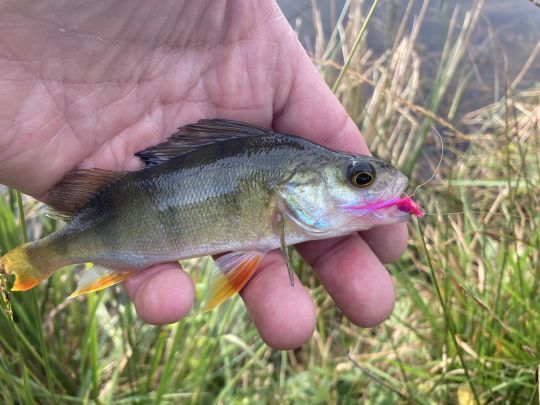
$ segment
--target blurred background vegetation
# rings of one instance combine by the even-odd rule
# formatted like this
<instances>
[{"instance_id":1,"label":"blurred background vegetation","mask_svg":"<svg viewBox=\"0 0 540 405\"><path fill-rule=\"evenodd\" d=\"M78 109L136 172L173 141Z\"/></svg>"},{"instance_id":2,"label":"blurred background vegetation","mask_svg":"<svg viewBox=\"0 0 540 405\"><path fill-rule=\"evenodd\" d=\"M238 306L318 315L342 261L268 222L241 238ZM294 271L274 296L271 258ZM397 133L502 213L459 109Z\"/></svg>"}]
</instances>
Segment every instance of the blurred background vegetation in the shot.
<instances>
[{"instance_id":1,"label":"blurred background vegetation","mask_svg":"<svg viewBox=\"0 0 540 405\"><path fill-rule=\"evenodd\" d=\"M382 326L359 330L340 314L309 268L296 257L296 268L318 306L317 330L309 342L297 350L281 352L268 348L260 339L238 297L210 314L203 314L198 304L189 317L175 325L156 327L143 324L119 287L72 301L64 301L76 284L72 272L57 273L46 284L26 293L4 294L0 314L0 397L3 403L144 403L151 402L288 403L356 403L361 400L373 403L539 403L540 347L540 215L540 8L528 1L399 1L391 0L301 1L283 0L279 2L321 72L363 132L374 153L396 164L418 184L430 177L438 163L441 146L435 129L443 136L446 154L434 179L415 194L429 215L410 224L411 240L405 256L388 267L395 279L398 297L394 314ZM0 192L0 255L22 242L21 224L31 240L45 235L60 225L42 215L38 203L26 197L20 206L14 189ZM207 258L183 262L195 281L199 299L203 299L212 263Z\"/></svg>"}]
</instances>

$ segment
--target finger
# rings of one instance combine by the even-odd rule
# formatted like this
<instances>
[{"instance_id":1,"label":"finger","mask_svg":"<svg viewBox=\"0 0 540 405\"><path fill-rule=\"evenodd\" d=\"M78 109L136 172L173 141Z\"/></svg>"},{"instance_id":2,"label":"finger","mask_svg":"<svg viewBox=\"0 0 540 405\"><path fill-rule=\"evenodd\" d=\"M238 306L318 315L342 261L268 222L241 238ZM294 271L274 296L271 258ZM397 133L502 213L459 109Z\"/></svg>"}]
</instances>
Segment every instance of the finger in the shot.
<instances>
[{"instance_id":1,"label":"finger","mask_svg":"<svg viewBox=\"0 0 540 405\"><path fill-rule=\"evenodd\" d=\"M127 294L133 302L140 318L147 323L155 325L173 323L178 321L187 315L192 307L195 294L193 282L189 276L180 267L177 263L168 263L153 266L126 280L124 284Z\"/></svg>"},{"instance_id":2,"label":"finger","mask_svg":"<svg viewBox=\"0 0 540 405\"><path fill-rule=\"evenodd\" d=\"M318 241L307 242L297 246L298 251L313 267L325 288L346 317L358 326L367 327L375 326L388 318L393 309L395 300L395 293L392 279L380 261L367 244L356 232L344 237Z\"/></svg>"},{"instance_id":3,"label":"finger","mask_svg":"<svg viewBox=\"0 0 540 405\"><path fill-rule=\"evenodd\" d=\"M263 340L271 347L281 350L291 349L301 346L312 336L315 326L316 315L314 303L309 295L296 276L294 287L291 287L286 265L280 252L274 251L265 256L260 268L240 293Z\"/></svg>"},{"instance_id":4,"label":"finger","mask_svg":"<svg viewBox=\"0 0 540 405\"><path fill-rule=\"evenodd\" d=\"M382 263L389 263L399 258L407 248L408 240L408 234L407 225L402 223L403 224L381 225L365 231L360 232L360 235L372 250Z\"/></svg>"},{"instance_id":5,"label":"finger","mask_svg":"<svg viewBox=\"0 0 540 405\"><path fill-rule=\"evenodd\" d=\"M273 121L273 128L280 132L295 134L334 149L364 154L370 154L369 150L356 125L326 84L303 49L298 49L301 53L295 78L287 98L278 109Z\"/></svg>"}]
</instances>

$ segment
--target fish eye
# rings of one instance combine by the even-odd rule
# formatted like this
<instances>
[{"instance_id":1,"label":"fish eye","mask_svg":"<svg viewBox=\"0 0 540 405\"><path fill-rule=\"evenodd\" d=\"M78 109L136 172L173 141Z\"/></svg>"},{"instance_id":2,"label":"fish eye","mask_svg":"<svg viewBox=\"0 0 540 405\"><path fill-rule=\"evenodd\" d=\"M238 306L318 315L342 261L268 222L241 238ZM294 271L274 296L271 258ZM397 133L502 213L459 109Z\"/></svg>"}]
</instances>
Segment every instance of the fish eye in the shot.
<instances>
[{"instance_id":1,"label":"fish eye","mask_svg":"<svg viewBox=\"0 0 540 405\"><path fill-rule=\"evenodd\" d=\"M356 162L352 164L348 168L347 177L349 182L356 187L363 188L367 187L373 183L375 179L375 168L368 162L362 161L364 162Z\"/></svg>"}]
</instances>

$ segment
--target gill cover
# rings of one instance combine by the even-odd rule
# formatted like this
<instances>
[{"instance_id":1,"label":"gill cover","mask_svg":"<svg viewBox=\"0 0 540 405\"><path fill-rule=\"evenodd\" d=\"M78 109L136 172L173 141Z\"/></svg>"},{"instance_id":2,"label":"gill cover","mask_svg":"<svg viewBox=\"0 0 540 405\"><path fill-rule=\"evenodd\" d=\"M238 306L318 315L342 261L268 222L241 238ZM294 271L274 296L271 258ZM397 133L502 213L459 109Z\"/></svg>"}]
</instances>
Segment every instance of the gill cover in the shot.
<instances>
[{"instance_id":1,"label":"gill cover","mask_svg":"<svg viewBox=\"0 0 540 405\"><path fill-rule=\"evenodd\" d=\"M323 174L316 170L310 172L306 171L296 175L278 187L278 191L279 199L278 208L282 215L306 233L320 238L329 232L327 212L327 196L325 183L323 178Z\"/></svg>"}]
</instances>

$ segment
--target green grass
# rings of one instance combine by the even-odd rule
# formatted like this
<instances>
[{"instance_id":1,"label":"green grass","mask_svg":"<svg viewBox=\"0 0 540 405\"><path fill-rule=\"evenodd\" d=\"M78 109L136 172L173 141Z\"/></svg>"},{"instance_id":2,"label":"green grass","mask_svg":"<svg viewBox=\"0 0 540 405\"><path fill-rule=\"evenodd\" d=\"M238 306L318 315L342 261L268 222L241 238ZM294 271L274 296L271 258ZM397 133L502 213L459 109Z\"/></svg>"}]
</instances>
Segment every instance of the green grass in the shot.
<instances>
[{"instance_id":1,"label":"green grass","mask_svg":"<svg viewBox=\"0 0 540 405\"><path fill-rule=\"evenodd\" d=\"M294 257L299 276L308 287L318 307L317 329L312 339L301 348L283 353L270 349L261 340L238 298L205 315L198 304L187 319L174 325L158 327L142 324L122 290L115 288L66 303L65 298L76 287L73 272L60 272L32 292L3 295L0 317L0 402L5 403L165 403L217 401L223 403L357 403L361 397L373 403L537 403L540 348L540 259L540 190L540 87L522 87L510 77L511 88L497 102L458 116L460 103L470 81L471 60L466 56L480 11L476 8L453 14L445 28L449 35L428 94L423 93L422 56L418 32L424 21L423 10L409 29L403 25L383 56L370 58L362 28L369 34L371 27L357 1L341 14L349 16L346 25L314 51L314 60L357 123L375 152L411 173L417 184L430 175L439 157L433 147L433 124L442 130L448 152L435 179L415 195L429 215L410 224L410 247L400 260L388 267L395 279L398 297L394 314L383 325L367 330L356 328L337 310L308 267ZM20 207L17 193L10 191L0 195L0 254L29 238L34 239L53 231L57 224L39 214L38 206L29 198ZM199 302L205 295L211 264L207 258L183 263L195 280ZM402 18L413 20L409 8ZM1 280L4 292L9 279ZM356 53L345 52L356 45Z\"/></svg>"}]
</instances>

